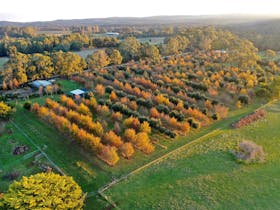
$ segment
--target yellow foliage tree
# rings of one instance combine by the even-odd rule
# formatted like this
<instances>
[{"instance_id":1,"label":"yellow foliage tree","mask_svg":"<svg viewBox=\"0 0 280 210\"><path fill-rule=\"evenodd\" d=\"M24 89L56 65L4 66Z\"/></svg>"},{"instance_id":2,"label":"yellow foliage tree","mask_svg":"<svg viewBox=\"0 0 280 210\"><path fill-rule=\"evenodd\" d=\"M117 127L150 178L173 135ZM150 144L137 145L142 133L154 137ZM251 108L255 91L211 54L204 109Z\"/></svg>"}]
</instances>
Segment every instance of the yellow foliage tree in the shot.
<instances>
[{"instance_id":1,"label":"yellow foliage tree","mask_svg":"<svg viewBox=\"0 0 280 210\"><path fill-rule=\"evenodd\" d=\"M2 204L3 209L27 209L31 210L40 209L58 209L65 210L69 209L78 210L82 209L86 195L82 191L79 185L74 181L72 177L64 176L52 173L40 173L38 174L32 175L29 177L24 177L19 181L15 181L10 185L8 190L3 196L2 200L0 200L0 208Z\"/></svg>"},{"instance_id":2,"label":"yellow foliage tree","mask_svg":"<svg viewBox=\"0 0 280 210\"><path fill-rule=\"evenodd\" d=\"M7 119L10 115L12 112L12 108L6 104L4 102L0 101L0 120L1 118L3 119Z\"/></svg>"}]
</instances>

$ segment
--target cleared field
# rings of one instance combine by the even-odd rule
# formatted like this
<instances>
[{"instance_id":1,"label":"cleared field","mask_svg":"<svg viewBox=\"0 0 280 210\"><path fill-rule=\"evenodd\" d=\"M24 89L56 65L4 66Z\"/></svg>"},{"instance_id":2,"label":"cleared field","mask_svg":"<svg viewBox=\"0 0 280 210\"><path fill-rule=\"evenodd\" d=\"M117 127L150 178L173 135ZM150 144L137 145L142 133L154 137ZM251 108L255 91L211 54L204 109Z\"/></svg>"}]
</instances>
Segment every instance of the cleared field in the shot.
<instances>
[{"instance_id":1,"label":"cleared field","mask_svg":"<svg viewBox=\"0 0 280 210\"><path fill-rule=\"evenodd\" d=\"M148 43L152 45L156 45L163 44L165 37L146 37L144 38L137 38L139 42L144 43Z\"/></svg>"},{"instance_id":2,"label":"cleared field","mask_svg":"<svg viewBox=\"0 0 280 210\"><path fill-rule=\"evenodd\" d=\"M188 148L184 149L161 162L146 169L109 189L104 193L114 200L121 209L279 209L280 201L280 189L279 191L280 179L279 175L280 167L280 155L278 149L280 145L279 135L280 131L278 128L280 123L280 101L267 107L268 114L267 118L251 125L237 130L233 130L227 125L218 135L207 138L202 142ZM237 144L243 140L250 140L255 142L263 147L266 153L266 164L244 165L236 163L230 151L236 148Z\"/></svg>"},{"instance_id":3,"label":"cleared field","mask_svg":"<svg viewBox=\"0 0 280 210\"><path fill-rule=\"evenodd\" d=\"M9 60L7 57L0 57L0 72L2 69L3 64Z\"/></svg>"},{"instance_id":4,"label":"cleared field","mask_svg":"<svg viewBox=\"0 0 280 210\"><path fill-rule=\"evenodd\" d=\"M72 52L75 53L84 58L85 58L89 55L94 53L95 51L102 50L97 48L91 48L93 49L89 49L78 51Z\"/></svg>"}]
</instances>

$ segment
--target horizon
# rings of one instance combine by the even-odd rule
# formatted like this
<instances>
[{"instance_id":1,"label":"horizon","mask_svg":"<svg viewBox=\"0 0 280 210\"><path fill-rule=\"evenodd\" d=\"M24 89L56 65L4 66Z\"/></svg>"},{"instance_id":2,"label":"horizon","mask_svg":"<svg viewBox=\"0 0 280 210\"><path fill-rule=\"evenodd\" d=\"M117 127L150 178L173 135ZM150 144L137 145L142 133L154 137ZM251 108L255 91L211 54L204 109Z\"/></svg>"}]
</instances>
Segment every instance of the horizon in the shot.
<instances>
[{"instance_id":1,"label":"horizon","mask_svg":"<svg viewBox=\"0 0 280 210\"><path fill-rule=\"evenodd\" d=\"M214 17L232 17L237 18L238 15L244 17L246 17L251 18L249 17L256 18L280 18L280 14L266 14L240 13L233 13L231 14L204 14L198 15L200 14L194 15L162 15L142 16L115 16L99 17L95 17L75 18L62 18L46 20L32 20L28 21L12 20L0 20L0 22L7 22L24 23L43 22L63 21L80 20L102 19L106 19L123 18L137 18L141 19L148 18L167 17L198 17L196 18L202 17L200 18L207 17L211 18Z\"/></svg>"},{"instance_id":2,"label":"horizon","mask_svg":"<svg viewBox=\"0 0 280 210\"><path fill-rule=\"evenodd\" d=\"M210 2L206 0L188 1L183 2L179 0L173 0L172 3L168 2L152 2L148 0L144 0L132 4L130 0L118 0L120 1L105 0L101 2L93 2L89 0L81 0L78 2L61 0L61 1L50 0L44 4L44 8L35 0L22 1L18 0L10 0L2 3L0 10L0 21L23 22L51 21L58 20L89 19L101 18L126 17L134 18L162 16L210 16L214 15L218 16L225 15L236 15L275 16L280 16L280 12L278 10L279 3L274 0L257 0L253 2L249 1L239 0L234 1L214 0Z\"/></svg>"}]
</instances>

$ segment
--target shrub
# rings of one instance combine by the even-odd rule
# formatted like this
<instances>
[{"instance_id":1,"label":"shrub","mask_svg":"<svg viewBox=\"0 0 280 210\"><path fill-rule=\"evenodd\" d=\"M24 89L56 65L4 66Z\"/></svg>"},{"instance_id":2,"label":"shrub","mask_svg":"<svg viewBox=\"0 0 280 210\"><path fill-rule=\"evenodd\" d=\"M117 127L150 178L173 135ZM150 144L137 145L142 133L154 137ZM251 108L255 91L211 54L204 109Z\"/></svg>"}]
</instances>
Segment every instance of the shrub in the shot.
<instances>
[{"instance_id":1,"label":"shrub","mask_svg":"<svg viewBox=\"0 0 280 210\"><path fill-rule=\"evenodd\" d=\"M240 120L233 124L232 125L233 128L240 128L244 126L246 126L256 121L265 117L266 115L266 114L265 110L261 110L263 109L259 110L258 110L253 113L246 116L240 119Z\"/></svg>"},{"instance_id":2,"label":"shrub","mask_svg":"<svg viewBox=\"0 0 280 210\"><path fill-rule=\"evenodd\" d=\"M200 122L196 121L193 121L191 126L193 127L191 128L198 129L202 126L201 125Z\"/></svg>"},{"instance_id":3,"label":"shrub","mask_svg":"<svg viewBox=\"0 0 280 210\"><path fill-rule=\"evenodd\" d=\"M249 96L245 95L240 95L238 98L239 101L243 104L249 104Z\"/></svg>"},{"instance_id":4,"label":"shrub","mask_svg":"<svg viewBox=\"0 0 280 210\"><path fill-rule=\"evenodd\" d=\"M28 110L32 109L31 108L31 104L32 105L31 101L28 101L24 103L23 107Z\"/></svg>"},{"instance_id":5,"label":"shrub","mask_svg":"<svg viewBox=\"0 0 280 210\"><path fill-rule=\"evenodd\" d=\"M235 156L238 162L242 162L247 164L252 163L257 163L264 162L265 158L265 154L262 147L254 143L255 142L244 140L246 141L242 141L239 145L239 149L235 154Z\"/></svg>"},{"instance_id":6,"label":"shrub","mask_svg":"<svg viewBox=\"0 0 280 210\"><path fill-rule=\"evenodd\" d=\"M221 118L219 114L220 113L215 113L212 115L212 119L215 120L219 120Z\"/></svg>"}]
</instances>

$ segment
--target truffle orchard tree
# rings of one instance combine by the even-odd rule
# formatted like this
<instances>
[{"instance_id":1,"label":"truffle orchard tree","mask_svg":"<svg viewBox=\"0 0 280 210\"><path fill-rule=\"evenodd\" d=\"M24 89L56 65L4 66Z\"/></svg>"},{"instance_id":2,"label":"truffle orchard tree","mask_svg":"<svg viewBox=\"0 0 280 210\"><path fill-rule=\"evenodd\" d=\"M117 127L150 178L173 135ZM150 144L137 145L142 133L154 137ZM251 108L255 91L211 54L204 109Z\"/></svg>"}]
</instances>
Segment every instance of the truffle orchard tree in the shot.
<instances>
[{"instance_id":1,"label":"truffle orchard tree","mask_svg":"<svg viewBox=\"0 0 280 210\"><path fill-rule=\"evenodd\" d=\"M62 176L57 174L51 173L38 173L40 174L32 175L29 177L24 177L19 181L15 181L10 185L8 190L0 201L0 208L1 206L5 209L31 209L29 210L38 209L69 209L78 210L83 208L85 196L82 191L79 185L74 181L72 177Z\"/></svg>"},{"instance_id":2,"label":"truffle orchard tree","mask_svg":"<svg viewBox=\"0 0 280 210\"><path fill-rule=\"evenodd\" d=\"M129 159L133 156L134 152L134 149L132 144L128 142L126 143L124 143L120 148L120 149L122 156L128 159Z\"/></svg>"}]
</instances>

